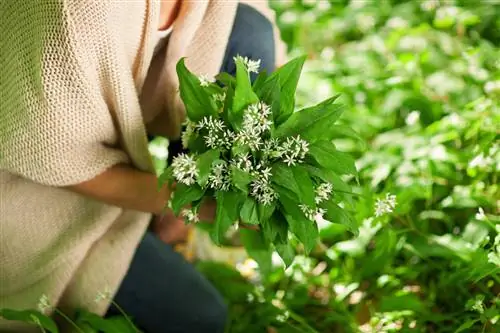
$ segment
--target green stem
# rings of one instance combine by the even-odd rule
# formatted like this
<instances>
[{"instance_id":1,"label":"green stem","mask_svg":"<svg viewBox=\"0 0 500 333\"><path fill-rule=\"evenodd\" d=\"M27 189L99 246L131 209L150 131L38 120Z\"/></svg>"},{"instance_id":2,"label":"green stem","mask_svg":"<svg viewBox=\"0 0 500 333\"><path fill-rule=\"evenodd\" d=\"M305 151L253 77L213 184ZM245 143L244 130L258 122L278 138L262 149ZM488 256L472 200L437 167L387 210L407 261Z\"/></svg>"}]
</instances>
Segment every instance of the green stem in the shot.
<instances>
[{"instance_id":1,"label":"green stem","mask_svg":"<svg viewBox=\"0 0 500 333\"><path fill-rule=\"evenodd\" d=\"M59 309L55 308L55 312L61 316L68 322L73 326L74 326L77 331L81 333L85 333L78 325L65 314L61 311Z\"/></svg>"},{"instance_id":2,"label":"green stem","mask_svg":"<svg viewBox=\"0 0 500 333\"><path fill-rule=\"evenodd\" d=\"M286 310L288 311L290 318L291 318L306 328L312 333L321 333L319 332L308 324L306 320L305 320L300 316L292 311L288 309Z\"/></svg>"},{"instance_id":3,"label":"green stem","mask_svg":"<svg viewBox=\"0 0 500 333\"><path fill-rule=\"evenodd\" d=\"M125 312L116 302L112 301L112 303L126 319L131 326L135 331L139 333L144 333L138 329L131 320Z\"/></svg>"}]
</instances>

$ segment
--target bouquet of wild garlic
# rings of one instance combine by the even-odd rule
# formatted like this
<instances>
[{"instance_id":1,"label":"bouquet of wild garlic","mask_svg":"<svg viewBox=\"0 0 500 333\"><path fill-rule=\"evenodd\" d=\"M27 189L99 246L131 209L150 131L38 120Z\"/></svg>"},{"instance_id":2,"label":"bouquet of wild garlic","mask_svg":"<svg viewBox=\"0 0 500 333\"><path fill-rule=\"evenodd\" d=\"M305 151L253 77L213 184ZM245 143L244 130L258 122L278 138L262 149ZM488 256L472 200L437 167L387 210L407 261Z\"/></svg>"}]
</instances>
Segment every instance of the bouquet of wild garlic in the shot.
<instances>
[{"instance_id":1,"label":"bouquet of wild garlic","mask_svg":"<svg viewBox=\"0 0 500 333\"><path fill-rule=\"evenodd\" d=\"M332 142L334 138L345 135L356 135L350 128L335 124L345 107L335 103L335 96L315 106L294 112L296 87L305 59L301 57L291 61L269 76L264 72L260 73L252 85L250 78L250 72L258 72L259 62L236 56L236 78L224 72L217 77L219 84L193 74L187 69L183 60L178 62L177 71L180 83L180 94L186 109L187 119L182 136L183 145L190 153L176 156L172 163L160 177L160 186L176 183L169 205L175 214L183 216L187 223L199 222L198 210L205 198L214 198L217 204L215 220L210 231L211 237L216 244L220 243L230 227L242 223L258 226L259 232L243 230L242 240L250 255L261 256L265 252L276 250L288 264L295 255L290 241L294 239L302 243L306 252L311 251L318 239L318 222L326 221L344 226L346 230L357 233L357 224L343 207L350 202L351 189L340 177L347 174L356 175L354 159L346 153L338 151Z\"/></svg>"}]
</instances>

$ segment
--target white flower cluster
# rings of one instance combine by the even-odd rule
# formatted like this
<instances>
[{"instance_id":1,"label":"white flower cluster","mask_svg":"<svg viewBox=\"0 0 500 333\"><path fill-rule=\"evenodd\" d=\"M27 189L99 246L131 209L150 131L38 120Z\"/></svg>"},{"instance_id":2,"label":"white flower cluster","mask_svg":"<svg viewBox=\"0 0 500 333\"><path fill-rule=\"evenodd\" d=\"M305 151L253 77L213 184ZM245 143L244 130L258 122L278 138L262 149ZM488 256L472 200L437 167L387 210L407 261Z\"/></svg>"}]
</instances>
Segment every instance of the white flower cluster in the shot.
<instances>
[{"instance_id":1,"label":"white flower cluster","mask_svg":"<svg viewBox=\"0 0 500 333\"><path fill-rule=\"evenodd\" d=\"M213 166L210 174L208 178L209 187L215 190L228 191L231 185L231 176L229 168L227 162L221 161Z\"/></svg>"},{"instance_id":2,"label":"white flower cluster","mask_svg":"<svg viewBox=\"0 0 500 333\"><path fill-rule=\"evenodd\" d=\"M38 305L38 309L42 314L46 314L51 310L52 306L47 295L43 294L39 300Z\"/></svg>"},{"instance_id":3,"label":"white flower cluster","mask_svg":"<svg viewBox=\"0 0 500 333\"><path fill-rule=\"evenodd\" d=\"M303 162L308 151L309 151L308 142L302 139L301 139L299 135L295 137L288 137L286 141L279 146L277 150L278 154L288 166L296 165L297 164Z\"/></svg>"},{"instance_id":4,"label":"white flower cluster","mask_svg":"<svg viewBox=\"0 0 500 333\"><path fill-rule=\"evenodd\" d=\"M188 119L184 122L185 128L183 132L182 131L181 140L182 144L185 149L188 147L189 141L195 133L196 128L196 124Z\"/></svg>"},{"instance_id":5,"label":"white flower cluster","mask_svg":"<svg viewBox=\"0 0 500 333\"><path fill-rule=\"evenodd\" d=\"M215 82L215 80L211 78L210 78L206 75L202 75L198 77L198 78L200 82L200 86L204 87L208 87L211 83Z\"/></svg>"},{"instance_id":6,"label":"white flower cluster","mask_svg":"<svg viewBox=\"0 0 500 333\"><path fill-rule=\"evenodd\" d=\"M200 221L199 218L197 211L194 209L182 209L181 213L181 217L182 217L189 223L196 223Z\"/></svg>"},{"instance_id":7,"label":"white flower cluster","mask_svg":"<svg viewBox=\"0 0 500 333\"><path fill-rule=\"evenodd\" d=\"M271 108L267 105L265 103L259 102L248 107L244 112L242 128L236 135L235 141L242 145L247 145L253 151L257 151L262 147L263 143L262 134L271 129L272 121L268 118L271 114Z\"/></svg>"},{"instance_id":8,"label":"white flower cluster","mask_svg":"<svg viewBox=\"0 0 500 333\"><path fill-rule=\"evenodd\" d=\"M192 185L196 182L196 178L198 175L198 170L196 162L192 156L182 153L173 160L172 165L173 175L177 181L186 185Z\"/></svg>"},{"instance_id":9,"label":"white flower cluster","mask_svg":"<svg viewBox=\"0 0 500 333\"><path fill-rule=\"evenodd\" d=\"M324 220L324 215L327 211L325 209L319 208L314 209L304 204L298 206L304 214L308 220L315 222L322 221ZM322 202L330 200L332 192L333 192L333 188L332 184L328 183L321 183L315 190L315 195L316 193L315 200L316 204L322 203Z\"/></svg>"},{"instance_id":10,"label":"white flower cluster","mask_svg":"<svg viewBox=\"0 0 500 333\"><path fill-rule=\"evenodd\" d=\"M248 72L251 73L258 73L261 64L261 60L252 60L247 57L243 57L239 55L238 55L232 59L236 62L242 62L245 66Z\"/></svg>"},{"instance_id":11,"label":"white flower cluster","mask_svg":"<svg viewBox=\"0 0 500 333\"><path fill-rule=\"evenodd\" d=\"M254 178L250 185L251 189L251 195L257 199L257 201L265 205L272 203L278 196L274 189L271 186L271 176L272 178L271 168L258 164L252 174Z\"/></svg>"},{"instance_id":12,"label":"white flower cluster","mask_svg":"<svg viewBox=\"0 0 500 333\"><path fill-rule=\"evenodd\" d=\"M389 193L387 193L385 199L377 199L376 203L375 204L375 217L379 217L386 214L392 213L395 208L397 203L396 200L396 196Z\"/></svg>"},{"instance_id":13,"label":"white flower cluster","mask_svg":"<svg viewBox=\"0 0 500 333\"><path fill-rule=\"evenodd\" d=\"M198 132L205 130L207 134L203 136L205 143L209 148L214 149L220 148L225 149L230 149L233 143L234 133L227 128L224 123L222 119L215 119L212 117L204 117L196 126Z\"/></svg>"}]
</instances>

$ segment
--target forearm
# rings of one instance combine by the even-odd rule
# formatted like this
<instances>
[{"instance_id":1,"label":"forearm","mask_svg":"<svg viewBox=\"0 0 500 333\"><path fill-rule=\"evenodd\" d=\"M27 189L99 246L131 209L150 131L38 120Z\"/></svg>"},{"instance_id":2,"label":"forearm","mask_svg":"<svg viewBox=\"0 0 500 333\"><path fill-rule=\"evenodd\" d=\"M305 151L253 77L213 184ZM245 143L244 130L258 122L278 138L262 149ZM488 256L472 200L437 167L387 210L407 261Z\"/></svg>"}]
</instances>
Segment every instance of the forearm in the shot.
<instances>
[{"instance_id":1,"label":"forearm","mask_svg":"<svg viewBox=\"0 0 500 333\"><path fill-rule=\"evenodd\" d=\"M160 191L158 191L157 182L157 177L153 174L139 171L125 165L117 165L88 181L67 188L71 191L82 194L105 203L123 208L156 214L160 214L165 206L170 196L170 191L166 186Z\"/></svg>"}]
</instances>

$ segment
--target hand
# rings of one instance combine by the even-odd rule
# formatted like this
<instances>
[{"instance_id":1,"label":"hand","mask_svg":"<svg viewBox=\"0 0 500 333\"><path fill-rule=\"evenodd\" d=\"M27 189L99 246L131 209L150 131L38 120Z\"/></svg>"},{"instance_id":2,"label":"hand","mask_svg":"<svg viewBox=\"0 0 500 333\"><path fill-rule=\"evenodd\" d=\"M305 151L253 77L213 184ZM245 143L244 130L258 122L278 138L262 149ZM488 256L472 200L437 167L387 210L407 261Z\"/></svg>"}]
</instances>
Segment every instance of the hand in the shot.
<instances>
[{"instance_id":1,"label":"hand","mask_svg":"<svg viewBox=\"0 0 500 333\"><path fill-rule=\"evenodd\" d=\"M155 234L165 243L172 245L176 245L180 243L184 243L187 241L192 225L186 225L184 219L176 217L173 212L169 212L162 216L156 216L153 222L152 227Z\"/></svg>"}]
</instances>

